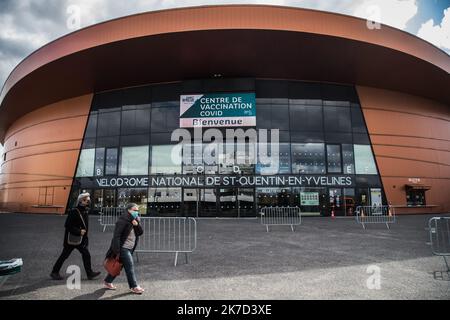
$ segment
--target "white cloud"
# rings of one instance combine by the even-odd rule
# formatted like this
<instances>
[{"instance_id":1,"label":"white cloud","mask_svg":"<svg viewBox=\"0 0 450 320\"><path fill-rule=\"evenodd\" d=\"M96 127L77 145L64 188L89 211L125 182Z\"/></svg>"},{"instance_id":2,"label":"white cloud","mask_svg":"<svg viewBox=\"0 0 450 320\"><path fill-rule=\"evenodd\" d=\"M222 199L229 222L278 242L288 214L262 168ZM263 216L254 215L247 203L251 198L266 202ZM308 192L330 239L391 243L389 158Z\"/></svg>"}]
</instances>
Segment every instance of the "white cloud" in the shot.
<instances>
[{"instance_id":1,"label":"white cloud","mask_svg":"<svg viewBox=\"0 0 450 320\"><path fill-rule=\"evenodd\" d=\"M417 0L364 0L359 2L354 11L353 10L353 15L359 17L379 22L402 30L406 29L407 23L418 13L418 7Z\"/></svg>"},{"instance_id":2,"label":"white cloud","mask_svg":"<svg viewBox=\"0 0 450 320\"><path fill-rule=\"evenodd\" d=\"M434 26L434 20L432 19L428 20L427 22L422 25L417 34L417 36L426 40L438 47L445 50L450 50L450 7L444 10L444 16L440 24Z\"/></svg>"}]
</instances>

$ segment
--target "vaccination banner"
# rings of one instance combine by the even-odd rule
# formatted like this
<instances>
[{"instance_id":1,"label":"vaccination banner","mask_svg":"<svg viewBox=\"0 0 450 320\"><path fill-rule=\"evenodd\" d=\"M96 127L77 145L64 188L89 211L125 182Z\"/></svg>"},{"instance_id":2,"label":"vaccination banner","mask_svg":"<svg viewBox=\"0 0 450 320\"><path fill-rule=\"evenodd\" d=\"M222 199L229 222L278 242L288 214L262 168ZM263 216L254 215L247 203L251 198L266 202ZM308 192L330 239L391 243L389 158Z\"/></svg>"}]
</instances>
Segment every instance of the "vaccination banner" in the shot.
<instances>
[{"instance_id":1,"label":"vaccination banner","mask_svg":"<svg viewBox=\"0 0 450 320\"><path fill-rule=\"evenodd\" d=\"M235 127L256 126L256 106L254 93L211 93L205 94L180 95L180 128L205 127Z\"/></svg>"}]
</instances>

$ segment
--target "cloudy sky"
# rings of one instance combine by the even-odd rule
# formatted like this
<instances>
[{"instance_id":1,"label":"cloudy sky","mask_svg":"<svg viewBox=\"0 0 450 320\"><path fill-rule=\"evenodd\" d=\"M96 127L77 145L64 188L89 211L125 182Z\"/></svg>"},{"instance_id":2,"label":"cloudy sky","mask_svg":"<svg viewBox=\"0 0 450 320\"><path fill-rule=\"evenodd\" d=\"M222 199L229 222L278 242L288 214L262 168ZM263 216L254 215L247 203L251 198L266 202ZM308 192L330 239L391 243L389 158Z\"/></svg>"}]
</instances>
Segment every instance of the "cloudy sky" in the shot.
<instances>
[{"instance_id":1,"label":"cloudy sky","mask_svg":"<svg viewBox=\"0 0 450 320\"><path fill-rule=\"evenodd\" d=\"M379 21L416 35L430 42L450 54L450 0L270 0L248 0L244 1L234 0L135 0L19 0L0 0L0 86L2 87L6 79L15 66L28 55L43 45L59 37L83 27L118 17L141 12L178 7L218 4L249 4L268 4L308 8L341 13ZM2 149L0 144L0 155Z\"/></svg>"}]
</instances>

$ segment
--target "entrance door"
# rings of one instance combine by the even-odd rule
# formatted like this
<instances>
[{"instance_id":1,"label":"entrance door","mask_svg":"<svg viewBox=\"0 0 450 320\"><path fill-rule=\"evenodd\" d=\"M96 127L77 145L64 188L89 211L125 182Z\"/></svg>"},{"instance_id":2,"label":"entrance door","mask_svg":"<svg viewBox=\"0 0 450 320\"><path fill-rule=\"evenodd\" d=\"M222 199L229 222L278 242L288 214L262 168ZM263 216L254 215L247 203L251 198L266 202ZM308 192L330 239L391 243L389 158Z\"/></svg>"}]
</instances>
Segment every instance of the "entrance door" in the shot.
<instances>
[{"instance_id":1,"label":"entrance door","mask_svg":"<svg viewBox=\"0 0 450 320\"><path fill-rule=\"evenodd\" d=\"M226 188L228 189L218 188L220 198L219 199L217 214L218 217L238 217L238 207L237 196L238 188Z\"/></svg>"},{"instance_id":2,"label":"entrance door","mask_svg":"<svg viewBox=\"0 0 450 320\"><path fill-rule=\"evenodd\" d=\"M184 215L190 217L198 217L200 202L200 191L201 189L196 188L192 188L188 189L187 188L183 189L183 207Z\"/></svg>"},{"instance_id":3,"label":"entrance door","mask_svg":"<svg viewBox=\"0 0 450 320\"><path fill-rule=\"evenodd\" d=\"M237 197L238 203L237 201L238 209L238 217L254 217L256 216L256 212L255 191L253 188L239 188Z\"/></svg>"},{"instance_id":4,"label":"entrance door","mask_svg":"<svg viewBox=\"0 0 450 320\"><path fill-rule=\"evenodd\" d=\"M199 217L215 217L219 216L218 214L217 193L218 189L212 188L207 188L205 189L200 189L200 198L199 200L200 202L198 214Z\"/></svg>"},{"instance_id":5,"label":"entrance door","mask_svg":"<svg viewBox=\"0 0 450 320\"><path fill-rule=\"evenodd\" d=\"M183 211L185 216L198 217L255 217L256 213L255 202L255 191L251 188L207 188L203 189L197 188L185 188L183 191Z\"/></svg>"},{"instance_id":6,"label":"entrance door","mask_svg":"<svg viewBox=\"0 0 450 320\"><path fill-rule=\"evenodd\" d=\"M333 210L335 216L344 216L345 214L345 207L343 195L343 190L340 188L329 188L329 214L332 215Z\"/></svg>"}]
</instances>

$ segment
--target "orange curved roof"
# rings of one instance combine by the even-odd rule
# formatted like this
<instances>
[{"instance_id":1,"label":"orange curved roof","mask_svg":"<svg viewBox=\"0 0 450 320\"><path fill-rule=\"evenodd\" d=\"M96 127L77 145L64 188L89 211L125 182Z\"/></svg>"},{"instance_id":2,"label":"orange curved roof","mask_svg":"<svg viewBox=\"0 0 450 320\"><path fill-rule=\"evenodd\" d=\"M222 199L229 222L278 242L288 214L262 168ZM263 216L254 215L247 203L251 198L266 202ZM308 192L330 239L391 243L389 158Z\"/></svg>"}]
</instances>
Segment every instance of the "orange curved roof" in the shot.
<instances>
[{"instance_id":1,"label":"orange curved roof","mask_svg":"<svg viewBox=\"0 0 450 320\"><path fill-rule=\"evenodd\" d=\"M450 57L444 52L430 44L408 33L383 25L381 29L370 30L366 25L366 20L332 13L297 8L259 5L222 5L174 9L150 12L120 18L91 26L67 35L44 46L23 60L12 72L5 83L0 96L0 141L4 141L4 134L10 124L20 116L41 106L61 100L88 93L149 83L209 77L216 72L226 76L262 77L348 83L385 88L420 95L450 104L450 95L447 91L450 86Z\"/></svg>"}]
</instances>

